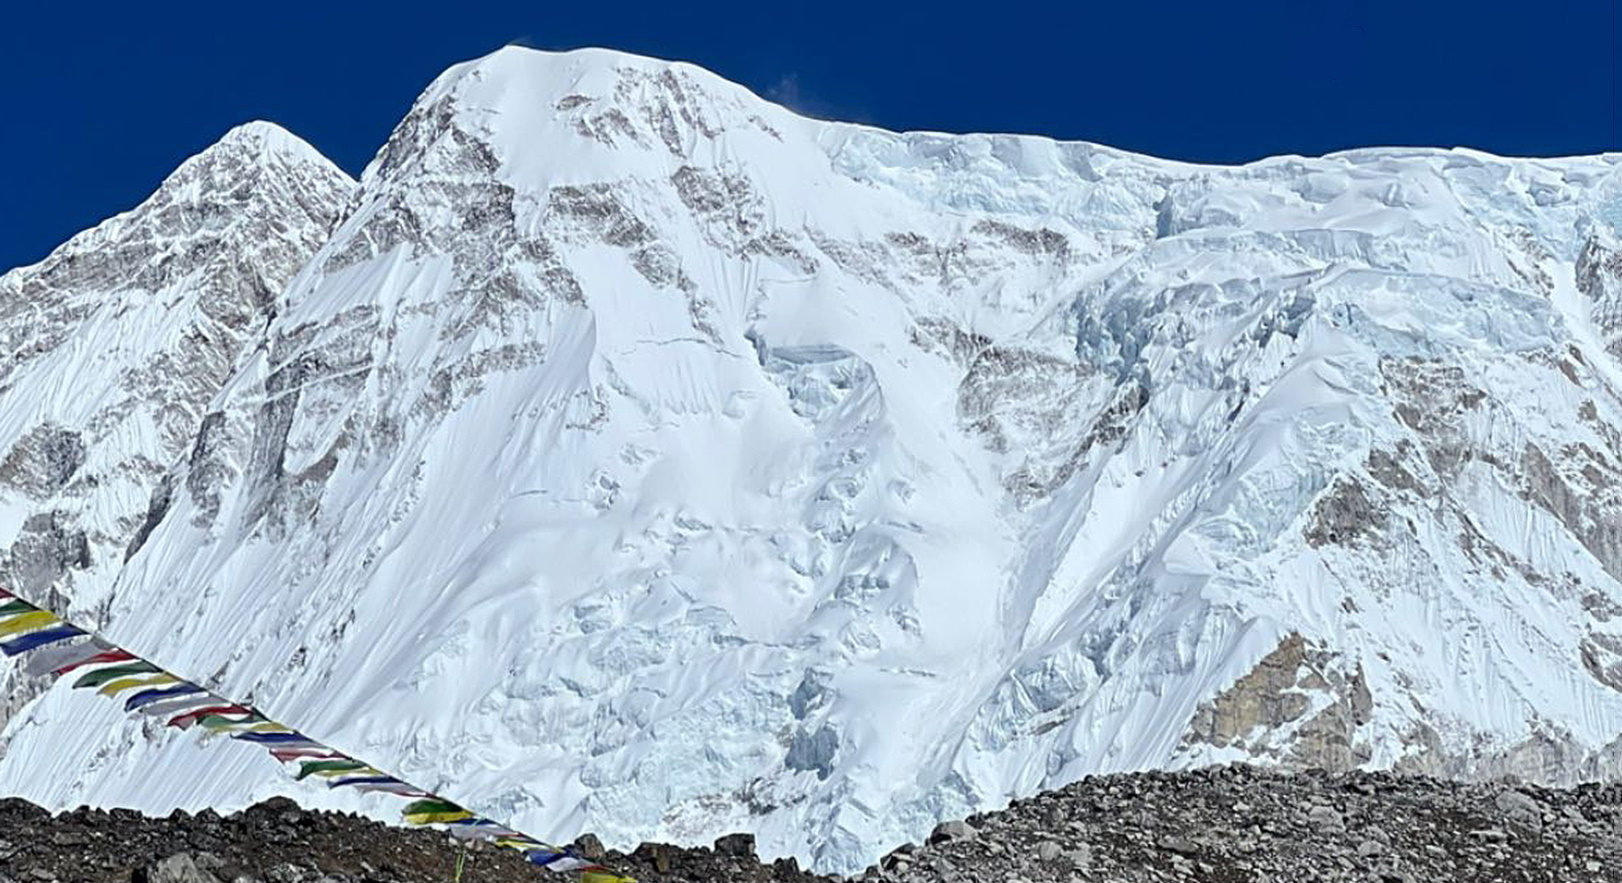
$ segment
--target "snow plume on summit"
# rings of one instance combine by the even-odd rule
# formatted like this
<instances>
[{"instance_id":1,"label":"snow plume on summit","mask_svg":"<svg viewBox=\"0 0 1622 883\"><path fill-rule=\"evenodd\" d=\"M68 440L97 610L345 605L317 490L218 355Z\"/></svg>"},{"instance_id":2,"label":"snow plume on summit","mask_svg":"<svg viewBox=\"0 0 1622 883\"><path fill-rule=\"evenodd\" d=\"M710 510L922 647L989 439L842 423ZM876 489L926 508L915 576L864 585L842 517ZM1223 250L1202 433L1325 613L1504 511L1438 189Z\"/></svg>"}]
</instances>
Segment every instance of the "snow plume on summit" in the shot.
<instances>
[{"instance_id":1,"label":"snow plume on summit","mask_svg":"<svg viewBox=\"0 0 1622 883\"><path fill-rule=\"evenodd\" d=\"M1616 316L1622 261L1606 212L1622 185L1614 157L1514 161L1465 151L1372 150L1208 168L1030 137L896 133L800 118L700 69L593 49L555 54L510 48L450 70L428 88L354 185L288 136L256 126L188 163L146 204L0 280L0 330L10 344L0 392L0 573L30 598L60 597L120 643L478 810L561 840L588 829L617 844L755 830L763 851L846 872L949 819L1096 772L1240 761L1573 782L1622 768L1622 377ZM0 789L47 805L242 806L287 786L264 759L137 727L54 690L11 716L0 757Z\"/></svg>"}]
</instances>

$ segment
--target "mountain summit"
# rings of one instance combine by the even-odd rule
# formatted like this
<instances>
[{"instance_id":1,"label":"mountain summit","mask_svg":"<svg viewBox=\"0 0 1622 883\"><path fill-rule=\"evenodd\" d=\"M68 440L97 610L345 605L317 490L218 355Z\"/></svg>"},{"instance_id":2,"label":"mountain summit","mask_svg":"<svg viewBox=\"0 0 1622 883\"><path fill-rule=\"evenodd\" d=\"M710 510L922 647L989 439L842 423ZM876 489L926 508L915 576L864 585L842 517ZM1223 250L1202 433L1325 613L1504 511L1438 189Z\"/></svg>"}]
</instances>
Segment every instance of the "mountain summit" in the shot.
<instances>
[{"instance_id":1,"label":"mountain summit","mask_svg":"<svg viewBox=\"0 0 1622 883\"><path fill-rule=\"evenodd\" d=\"M899 133L801 118L695 67L597 50L555 53L509 48L452 69L430 85L355 184L289 135L256 123L182 166L150 200L0 281L0 575L30 599L55 602L142 654L479 810L564 840L587 828L620 845L754 830L766 856L793 854L822 870L848 872L952 819L1094 773L1234 761L1570 783L1622 773L1622 176L1618 158L1504 159L1462 150L1375 149L1218 168L1033 137ZM0 748L0 789L48 806L237 807L292 787L265 756L142 728L63 689L11 712ZM339 794L326 805L383 811Z\"/></svg>"}]
</instances>

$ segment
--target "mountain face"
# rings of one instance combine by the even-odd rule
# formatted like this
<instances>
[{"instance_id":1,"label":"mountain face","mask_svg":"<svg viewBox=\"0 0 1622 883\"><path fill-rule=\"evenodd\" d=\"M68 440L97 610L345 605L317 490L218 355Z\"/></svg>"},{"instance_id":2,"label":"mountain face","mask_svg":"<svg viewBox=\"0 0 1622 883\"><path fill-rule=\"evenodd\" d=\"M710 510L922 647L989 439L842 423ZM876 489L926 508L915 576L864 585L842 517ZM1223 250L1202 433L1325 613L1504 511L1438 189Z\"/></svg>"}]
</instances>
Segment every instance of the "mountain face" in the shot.
<instances>
[{"instance_id":1,"label":"mountain face","mask_svg":"<svg viewBox=\"0 0 1622 883\"><path fill-rule=\"evenodd\" d=\"M282 289L328 238L354 183L307 145L277 127L257 122L240 127L175 171L145 203L74 238L41 262L0 276L0 559L0 581L17 592L58 609L70 606L90 625L107 624L122 566L156 524L147 512L174 492L169 467L193 449L207 406L250 351L259 346ZM6 668L0 670L0 725L39 691Z\"/></svg>"},{"instance_id":2,"label":"mountain face","mask_svg":"<svg viewBox=\"0 0 1622 883\"><path fill-rule=\"evenodd\" d=\"M554 840L592 829L616 845L754 830L767 857L792 854L822 870L848 872L954 818L1093 773L1233 761L1566 782L1622 776L1622 157L1509 160L1462 150L1374 149L1229 167L1187 165L1032 137L895 133L801 118L696 68L596 50L554 54L511 48L449 70L415 104L356 185L287 133L256 123L188 162L146 203L0 279L0 543L4 575L21 593L101 624L110 638L409 779ZM265 757L126 722L115 709L60 688L6 710L0 789L48 806L233 807L298 789ZM388 814L388 801L321 794L325 805Z\"/></svg>"}]
</instances>

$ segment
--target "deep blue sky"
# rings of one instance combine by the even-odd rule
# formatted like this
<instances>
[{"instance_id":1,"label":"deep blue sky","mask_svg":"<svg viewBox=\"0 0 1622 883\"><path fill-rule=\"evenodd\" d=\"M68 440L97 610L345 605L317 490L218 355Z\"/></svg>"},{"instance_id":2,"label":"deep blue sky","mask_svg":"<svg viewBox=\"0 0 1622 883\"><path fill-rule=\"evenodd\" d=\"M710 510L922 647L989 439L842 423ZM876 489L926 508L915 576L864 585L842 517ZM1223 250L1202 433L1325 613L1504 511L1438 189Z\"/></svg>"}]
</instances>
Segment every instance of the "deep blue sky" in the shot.
<instances>
[{"instance_id":1,"label":"deep blue sky","mask_svg":"<svg viewBox=\"0 0 1622 883\"><path fill-rule=\"evenodd\" d=\"M1614 0L1340 0L1264 0L924 3L769 0L744 3L602 1L508 3L444 0L433 4L82 2L13 4L0 21L0 269L37 260L69 235L141 200L173 167L239 122L259 117L284 124L353 173L365 164L421 88L446 66L514 41L548 49L598 45L695 62L805 112L902 129L1039 133L1185 159L1225 161L1380 144L1465 145L1505 154L1575 154L1614 149Z\"/></svg>"}]
</instances>

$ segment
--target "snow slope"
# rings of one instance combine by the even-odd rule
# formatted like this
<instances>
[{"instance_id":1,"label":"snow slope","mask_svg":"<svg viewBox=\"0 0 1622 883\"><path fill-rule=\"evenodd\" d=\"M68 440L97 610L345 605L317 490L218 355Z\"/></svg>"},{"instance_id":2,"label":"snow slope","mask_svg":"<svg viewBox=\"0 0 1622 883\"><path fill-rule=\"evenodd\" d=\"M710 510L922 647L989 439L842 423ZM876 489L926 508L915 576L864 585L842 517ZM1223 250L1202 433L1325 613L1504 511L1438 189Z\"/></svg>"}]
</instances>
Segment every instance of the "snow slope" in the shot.
<instances>
[{"instance_id":1,"label":"snow slope","mask_svg":"<svg viewBox=\"0 0 1622 883\"><path fill-rule=\"evenodd\" d=\"M183 444L145 430L90 438L85 463L143 455L164 468L126 475L117 506L81 499L68 517L107 536L87 562L19 587L96 614L112 638L399 774L554 839L593 829L614 843L757 831L763 851L846 872L949 818L1097 772L1237 760L1573 782L1622 772L1622 273L1619 157L1513 161L1462 150L1367 150L1218 169L1031 137L897 133L801 118L694 67L592 49L558 54L511 48L449 70L427 89L354 188L300 144L239 192L278 201L275 273L254 236L224 240L275 294L196 374L182 359L168 373L208 392L175 407ZM0 788L47 805L234 806L296 788L259 754L138 728L103 703L53 689L6 726ZM100 325L56 304L107 301L104 283L44 283L64 256L109 254L121 218L0 279L0 311L60 309L38 370L161 408L162 392L141 392ZM68 425L51 394L5 380L6 450L30 424ZM25 521L62 508L1 472L11 579ZM161 308L132 321L142 340L179 339L195 310ZM319 794L331 804L387 814L390 803ZM198 299L202 283L179 280L170 297Z\"/></svg>"}]
</instances>

